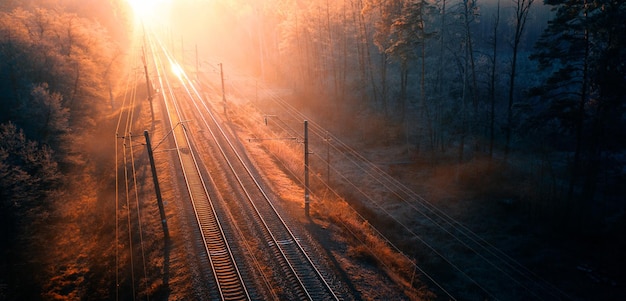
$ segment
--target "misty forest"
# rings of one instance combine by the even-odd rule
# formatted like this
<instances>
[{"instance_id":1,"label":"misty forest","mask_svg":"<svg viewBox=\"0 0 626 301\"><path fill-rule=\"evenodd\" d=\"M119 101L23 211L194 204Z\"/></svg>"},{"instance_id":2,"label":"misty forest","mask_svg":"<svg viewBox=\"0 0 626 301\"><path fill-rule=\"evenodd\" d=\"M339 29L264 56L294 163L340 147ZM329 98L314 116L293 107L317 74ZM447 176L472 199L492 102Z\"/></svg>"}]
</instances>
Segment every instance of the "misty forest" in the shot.
<instances>
[{"instance_id":1,"label":"misty forest","mask_svg":"<svg viewBox=\"0 0 626 301\"><path fill-rule=\"evenodd\" d=\"M292 93L292 104L364 153L388 151L389 171L403 181L421 181L408 175L408 170L439 178L443 186L423 186L420 195L454 186L462 206L442 205L443 210L475 230L513 221L523 225L502 237L533 236L536 243L557 250L528 266L576 300L617 300L625 297L626 239L626 26L626 1L618 0L160 0L163 7L152 27L174 53L190 64L208 65L203 58L216 57L232 68L253 76L258 83ZM116 258L114 207L115 182L113 138L120 100L128 84L125 75L135 63L145 26L137 25L138 12L133 13L132 0L1 0L0 9L0 300L112 300L116 298L116 264L125 258ZM141 294L160 300L166 297L164 284L154 280ZM522 262L535 251L522 246L510 255ZM393 226L365 212L373 225L393 232ZM542 268L542 261L568 257L559 268ZM580 272L581 283L565 283L564 274ZM158 257L161 245L155 237L149 256ZM400 242L404 252L412 255L411 246ZM432 276L445 287L446 276ZM362 293L358 299L379 299ZM418 254L416 264L429 259ZM149 112L147 104L137 108Z\"/></svg>"}]
</instances>

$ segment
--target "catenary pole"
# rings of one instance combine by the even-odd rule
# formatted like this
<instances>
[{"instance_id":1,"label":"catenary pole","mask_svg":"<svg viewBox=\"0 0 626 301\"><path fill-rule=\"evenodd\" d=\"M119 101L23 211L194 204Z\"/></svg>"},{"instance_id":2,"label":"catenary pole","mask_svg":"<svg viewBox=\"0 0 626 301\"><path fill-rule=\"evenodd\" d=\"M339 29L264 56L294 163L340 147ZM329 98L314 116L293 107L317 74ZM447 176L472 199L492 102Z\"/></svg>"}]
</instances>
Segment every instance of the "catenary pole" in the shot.
<instances>
[{"instance_id":1,"label":"catenary pole","mask_svg":"<svg viewBox=\"0 0 626 301\"><path fill-rule=\"evenodd\" d=\"M153 102L152 91L149 77L146 59L146 52L144 47L142 45L142 60L144 68L145 75L146 81L146 85L148 97L149 103L150 101L150 106L152 121L154 122L155 118L154 117L154 113Z\"/></svg>"},{"instance_id":2,"label":"catenary pole","mask_svg":"<svg viewBox=\"0 0 626 301\"><path fill-rule=\"evenodd\" d=\"M156 195L160 216L162 221L162 225L165 239L169 239L169 234L165 212L159 184L156 169L153 155L153 151L151 146L149 134L147 130L145 130L144 133L151 168L153 179Z\"/></svg>"},{"instance_id":3,"label":"catenary pole","mask_svg":"<svg viewBox=\"0 0 626 301\"><path fill-rule=\"evenodd\" d=\"M222 92L222 99L224 108L224 112L226 115L226 99L225 94L224 79L223 68L223 64L221 63L219 63L220 69L221 84Z\"/></svg>"},{"instance_id":4,"label":"catenary pole","mask_svg":"<svg viewBox=\"0 0 626 301\"><path fill-rule=\"evenodd\" d=\"M308 122L306 119L304 122L304 155L305 183L304 181L305 189L305 193L304 197L305 197L304 203L305 209L305 214L308 218L309 214L310 193L309 184L309 166L308 135Z\"/></svg>"}]
</instances>

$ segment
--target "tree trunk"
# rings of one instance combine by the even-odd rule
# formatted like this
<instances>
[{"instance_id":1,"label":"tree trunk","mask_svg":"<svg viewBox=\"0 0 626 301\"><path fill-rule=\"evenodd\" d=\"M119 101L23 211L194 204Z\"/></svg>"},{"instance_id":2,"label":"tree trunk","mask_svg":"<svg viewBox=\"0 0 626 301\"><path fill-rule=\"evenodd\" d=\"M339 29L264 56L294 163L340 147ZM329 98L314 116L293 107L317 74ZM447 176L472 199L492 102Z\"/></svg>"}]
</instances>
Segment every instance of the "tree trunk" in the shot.
<instances>
[{"instance_id":1,"label":"tree trunk","mask_svg":"<svg viewBox=\"0 0 626 301\"><path fill-rule=\"evenodd\" d=\"M444 141L442 126L443 100L444 100L443 91L443 75L445 51L446 8L446 0L442 0L440 34L439 57L436 88L437 101L434 113L435 125L436 127L433 135L439 138L435 138L435 145L438 143L439 147L435 146L438 148L443 152L445 150L443 141Z\"/></svg>"},{"instance_id":2,"label":"tree trunk","mask_svg":"<svg viewBox=\"0 0 626 301\"><path fill-rule=\"evenodd\" d=\"M500 1L498 0L494 26L493 30L492 58L492 64L490 82L490 130L489 157L491 161L493 158L493 149L495 137L495 95L496 77L497 55L497 45L498 29L500 17Z\"/></svg>"},{"instance_id":3,"label":"tree trunk","mask_svg":"<svg viewBox=\"0 0 626 301\"><path fill-rule=\"evenodd\" d=\"M513 122L513 112L512 110L514 101L514 97L516 73L517 56L518 54L521 37L523 33L529 10L534 0L514 0L516 4L515 27L511 67L511 71L509 79L509 90L508 97L507 118L506 135L505 154L505 161L507 160L510 150L510 146Z\"/></svg>"},{"instance_id":4,"label":"tree trunk","mask_svg":"<svg viewBox=\"0 0 626 301\"><path fill-rule=\"evenodd\" d=\"M583 132L585 117L585 104L587 100L588 88L588 63L590 47L588 37L588 30L584 29L584 38L585 48L583 62L583 70L582 79L579 102L578 103L576 123L576 144L573 162L571 177L569 185L567 200L574 201L574 188L580 176L582 147L583 143Z\"/></svg>"},{"instance_id":5,"label":"tree trunk","mask_svg":"<svg viewBox=\"0 0 626 301\"><path fill-rule=\"evenodd\" d=\"M401 64L400 73L400 86L399 105L401 112L401 122L404 122L406 118L406 105L408 78L408 63L406 60L402 60Z\"/></svg>"},{"instance_id":6,"label":"tree trunk","mask_svg":"<svg viewBox=\"0 0 626 301\"><path fill-rule=\"evenodd\" d=\"M424 10L425 4L423 0L422 0L422 4L420 7L420 18L422 34L421 53L421 68L420 91L420 99L422 106L422 110L425 118L422 118L425 120L427 128L427 138L429 146L429 152L434 150L433 128L429 106L426 97L425 85L426 69L426 34L423 10Z\"/></svg>"}]
</instances>

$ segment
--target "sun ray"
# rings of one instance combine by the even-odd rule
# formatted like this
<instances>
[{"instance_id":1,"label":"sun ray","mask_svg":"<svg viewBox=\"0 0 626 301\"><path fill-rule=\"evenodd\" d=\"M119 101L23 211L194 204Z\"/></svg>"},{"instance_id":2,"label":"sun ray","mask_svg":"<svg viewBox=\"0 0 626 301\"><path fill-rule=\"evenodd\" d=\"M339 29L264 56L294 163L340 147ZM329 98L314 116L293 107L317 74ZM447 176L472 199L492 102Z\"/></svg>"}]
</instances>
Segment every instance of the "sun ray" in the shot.
<instances>
[{"instance_id":1,"label":"sun ray","mask_svg":"<svg viewBox=\"0 0 626 301\"><path fill-rule=\"evenodd\" d=\"M162 11L171 3L171 0L126 0L131 7L136 17L143 20L144 19L157 17L158 13Z\"/></svg>"}]
</instances>

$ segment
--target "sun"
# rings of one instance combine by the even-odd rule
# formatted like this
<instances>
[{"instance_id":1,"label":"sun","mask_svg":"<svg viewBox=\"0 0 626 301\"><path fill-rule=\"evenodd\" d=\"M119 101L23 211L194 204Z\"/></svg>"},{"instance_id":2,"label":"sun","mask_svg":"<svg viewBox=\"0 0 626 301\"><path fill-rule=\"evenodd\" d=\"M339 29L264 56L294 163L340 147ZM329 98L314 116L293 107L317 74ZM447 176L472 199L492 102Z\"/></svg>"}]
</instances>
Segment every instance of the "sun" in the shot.
<instances>
[{"instance_id":1,"label":"sun","mask_svg":"<svg viewBox=\"0 0 626 301\"><path fill-rule=\"evenodd\" d=\"M127 0L133 11L136 16L141 17L145 16L148 11L150 10L150 6L152 1L148 0Z\"/></svg>"},{"instance_id":2,"label":"sun","mask_svg":"<svg viewBox=\"0 0 626 301\"><path fill-rule=\"evenodd\" d=\"M155 17L155 15L164 8L166 4L170 4L171 0L126 0L131 7L133 11L135 16L141 19L143 19Z\"/></svg>"}]
</instances>

